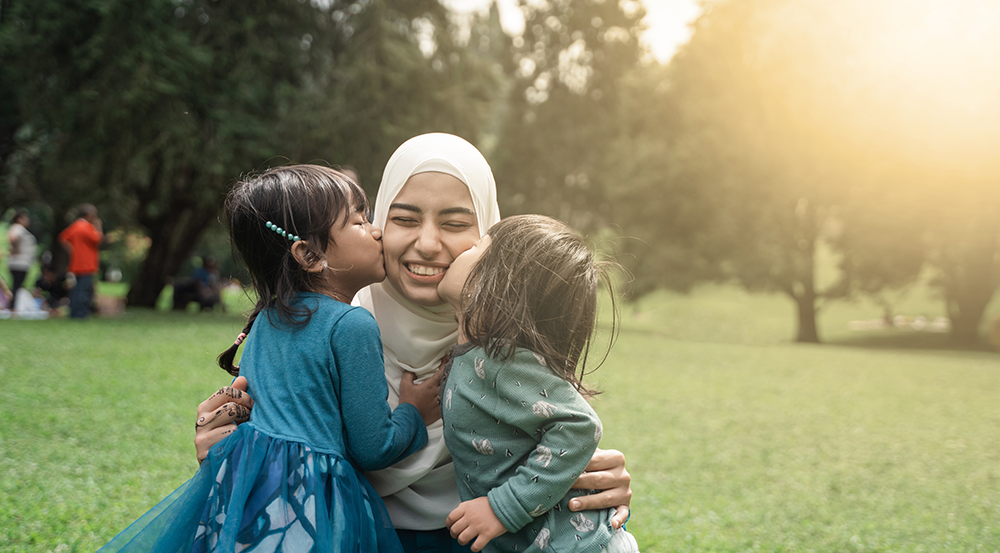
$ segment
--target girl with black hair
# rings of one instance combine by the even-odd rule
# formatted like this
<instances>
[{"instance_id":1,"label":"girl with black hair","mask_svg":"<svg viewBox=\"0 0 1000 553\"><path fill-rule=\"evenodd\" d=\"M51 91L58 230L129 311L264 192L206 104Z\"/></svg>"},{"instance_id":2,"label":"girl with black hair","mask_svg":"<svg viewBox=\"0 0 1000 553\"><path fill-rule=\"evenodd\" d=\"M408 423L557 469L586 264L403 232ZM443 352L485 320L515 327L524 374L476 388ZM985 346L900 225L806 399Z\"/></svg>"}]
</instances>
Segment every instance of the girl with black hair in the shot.
<instances>
[{"instance_id":1,"label":"girl with black hair","mask_svg":"<svg viewBox=\"0 0 1000 553\"><path fill-rule=\"evenodd\" d=\"M249 421L211 449L195 476L109 543L100 551L337 551L370 552L402 551L381 499L360 471L386 468L427 444L426 425L439 418L435 386L414 386L412 378L401 384L399 406L389 409L379 330L371 313L348 303L361 288L385 279L380 229L368 222L369 202L362 189L338 172L325 167L302 165L273 169L239 183L228 195L224 209L233 246L249 271L258 300L235 344L219 356L220 367L247 380L256 403ZM237 349L247 340L240 366L233 365Z\"/></svg>"},{"instance_id":2,"label":"girl with black hair","mask_svg":"<svg viewBox=\"0 0 1000 553\"><path fill-rule=\"evenodd\" d=\"M570 489L596 450L602 434L601 422L584 397L596 394L583 386L586 361L596 321L598 287L602 279L610 286L607 270L615 264L598 261L579 235L563 223L544 216L530 215L507 218L493 226L474 247L456 258L438 287L439 296L455 307L459 323L459 338L440 388L445 441L453 457L462 503L447 517L448 528L461 544L472 543L472 552L487 548L491 552L557 551L637 553L635 538L611 522L615 509L570 512L569 501L592 491Z\"/></svg>"}]
</instances>

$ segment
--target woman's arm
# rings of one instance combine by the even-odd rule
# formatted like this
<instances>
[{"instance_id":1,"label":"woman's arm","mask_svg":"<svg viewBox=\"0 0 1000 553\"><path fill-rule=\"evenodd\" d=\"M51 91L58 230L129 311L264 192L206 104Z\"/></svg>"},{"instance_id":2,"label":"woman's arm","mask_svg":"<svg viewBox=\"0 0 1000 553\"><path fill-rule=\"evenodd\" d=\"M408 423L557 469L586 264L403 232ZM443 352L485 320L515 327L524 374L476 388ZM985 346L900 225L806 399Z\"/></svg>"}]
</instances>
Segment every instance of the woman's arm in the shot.
<instances>
[{"instance_id":1,"label":"woman's arm","mask_svg":"<svg viewBox=\"0 0 1000 553\"><path fill-rule=\"evenodd\" d=\"M247 392L247 379L241 376L235 379L231 386L223 387L199 405L196 426L195 444L198 462L203 462L210 448L236 429L237 425L249 420L251 410L254 402Z\"/></svg>"},{"instance_id":2,"label":"woman's arm","mask_svg":"<svg viewBox=\"0 0 1000 553\"><path fill-rule=\"evenodd\" d=\"M584 473L577 480L571 488L578 489L589 489L604 490L600 493L575 498L570 501L570 511L576 511L615 508L616 512L611 521L615 528L621 527L629 517L629 506L632 495L630 487L630 476L625 467L625 457L622 452L615 450L605 450L597 449Z\"/></svg>"}]
</instances>

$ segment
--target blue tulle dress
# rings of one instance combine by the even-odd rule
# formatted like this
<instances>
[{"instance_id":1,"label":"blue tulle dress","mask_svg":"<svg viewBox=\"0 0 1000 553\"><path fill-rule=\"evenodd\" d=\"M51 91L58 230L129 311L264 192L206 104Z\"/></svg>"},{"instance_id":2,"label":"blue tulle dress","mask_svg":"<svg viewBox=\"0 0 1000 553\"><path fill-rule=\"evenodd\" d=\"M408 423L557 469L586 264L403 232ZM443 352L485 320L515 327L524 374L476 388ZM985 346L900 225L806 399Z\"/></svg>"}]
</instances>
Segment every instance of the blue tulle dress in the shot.
<instances>
[{"instance_id":1,"label":"blue tulle dress","mask_svg":"<svg viewBox=\"0 0 1000 553\"><path fill-rule=\"evenodd\" d=\"M250 421L212 448L196 475L114 538L99 552L360 552L398 552L402 550L383 503L361 471L384 468L426 445L427 434L419 413L412 405L402 404L393 412L389 408L377 327L369 312L314 294L301 294L298 301L306 301L315 314L304 328L289 327L262 314L252 326L241 362L241 371L248 379L255 404Z\"/></svg>"}]
</instances>

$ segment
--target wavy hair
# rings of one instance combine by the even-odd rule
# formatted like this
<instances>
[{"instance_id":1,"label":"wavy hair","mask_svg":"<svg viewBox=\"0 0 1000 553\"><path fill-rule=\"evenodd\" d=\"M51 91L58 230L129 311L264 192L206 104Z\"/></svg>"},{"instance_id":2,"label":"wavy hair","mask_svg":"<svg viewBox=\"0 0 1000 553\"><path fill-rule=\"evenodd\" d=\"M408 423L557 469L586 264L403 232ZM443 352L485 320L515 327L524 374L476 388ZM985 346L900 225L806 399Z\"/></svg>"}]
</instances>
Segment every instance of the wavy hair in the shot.
<instances>
[{"instance_id":1,"label":"wavy hair","mask_svg":"<svg viewBox=\"0 0 1000 553\"><path fill-rule=\"evenodd\" d=\"M597 321L597 295L602 280L612 292L612 338L598 366L606 359L617 332L619 315L610 274L619 265L612 261L599 260L578 233L560 221L540 215L521 215L504 219L489 230L491 242L471 271L462 291L464 301L461 311L464 333L471 343L484 348L489 356L502 360L511 358L516 348L528 349L543 357L548 367L582 393L593 396L598 392L583 387L583 377L597 368L587 371L586 363Z\"/></svg>"}]
</instances>

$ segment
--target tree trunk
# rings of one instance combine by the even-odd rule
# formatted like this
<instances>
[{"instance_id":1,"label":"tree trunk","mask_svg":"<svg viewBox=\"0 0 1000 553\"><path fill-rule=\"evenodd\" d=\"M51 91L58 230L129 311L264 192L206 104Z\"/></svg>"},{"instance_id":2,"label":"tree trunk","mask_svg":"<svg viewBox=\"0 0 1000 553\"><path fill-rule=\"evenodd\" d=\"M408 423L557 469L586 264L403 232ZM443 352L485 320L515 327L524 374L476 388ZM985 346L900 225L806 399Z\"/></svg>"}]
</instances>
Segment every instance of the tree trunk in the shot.
<instances>
[{"instance_id":1,"label":"tree trunk","mask_svg":"<svg viewBox=\"0 0 1000 553\"><path fill-rule=\"evenodd\" d=\"M796 297L793 296L797 306L798 322L796 342L805 343L820 343L817 330L816 317L815 295L811 291L807 294L800 294Z\"/></svg>"},{"instance_id":2,"label":"tree trunk","mask_svg":"<svg viewBox=\"0 0 1000 553\"><path fill-rule=\"evenodd\" d=\"M951 341L963 347L980 344L979 326L986 308L996 290L1000 276L1000 268L995 260L1000 248L997 233L1000 226L993 220L988 221L978 220L969 224L969 234L953 246L950 266L945 268L945 284L944 289L948 314L951 321Z\"/></svg>"},{"instance_id":3,"label":"tree trunk","mask_svg":"<svg viewBox=\"0 0 1000 553\"><path fill-rule=\"evenodd\" d=\"M129 306L148 307L155 307L158 298L170 277L174 277L191 252L203 231L217 214L217 207L188 207L173 209L145 225L150 231L151 244L142 268L131 283L127 299Z\"/></svg>"},{"instance_id":4,"label":"tree trunk","mask_svg":"<svg viewBox=\"0 0 1000 553\"><path fill-rule=\"evenodd\" d=\"M816 319L817 310L816 305L817 298L815 280L815 261L818 224L815 209L802 199L796 209L798 232L797 249L791 250L791 266L794 280L789 293L797 305L797 333L796 342L805 343L819 343Z\"/></svg>"},{"instance_id":5,"label":"tree trunk","mask_svg":"<svg viewBox=\"0 0 1000 553\"><path fill-rule=\"evenodd\" d=\"M994 258L998 245L996 235L986 234L963 244L964 248L959 257L959 265L951 268L945 288L945 294L948 310L948 316L951 320L951 342L964 346L976 345L980 342L979 325L997 287L998 271Z\"/></svg>"}]
</instances>

